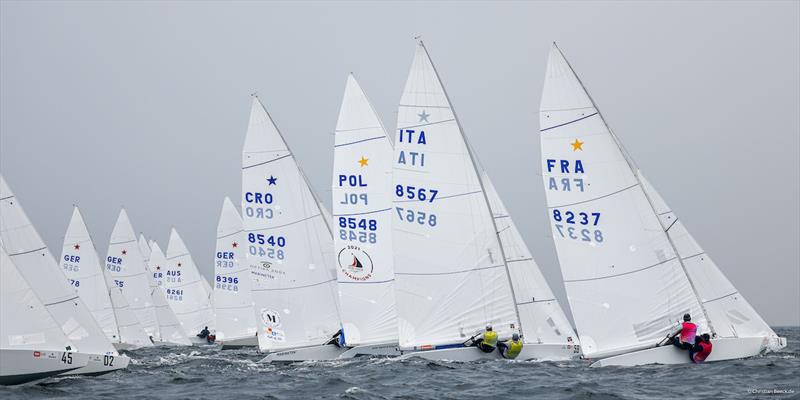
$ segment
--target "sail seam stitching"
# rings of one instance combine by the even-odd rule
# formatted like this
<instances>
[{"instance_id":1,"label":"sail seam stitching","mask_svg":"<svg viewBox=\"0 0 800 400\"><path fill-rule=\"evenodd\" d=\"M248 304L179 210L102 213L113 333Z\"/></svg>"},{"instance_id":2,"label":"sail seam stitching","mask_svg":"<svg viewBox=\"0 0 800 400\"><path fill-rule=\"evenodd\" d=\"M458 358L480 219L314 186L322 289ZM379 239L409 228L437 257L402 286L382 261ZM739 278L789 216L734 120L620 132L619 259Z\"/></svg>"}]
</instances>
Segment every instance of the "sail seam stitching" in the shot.
<instances>
[{"instance_id":1,"label":"sail seam stitching","mask_svg":"<svg viewBox=\"0 0 800 400\"><path fill-rule=\"evenodd\" d=\"M246 169L258 166L267 164L284 158L291 157L292 155L291 153L289 154L266 161L261 163L250 165L251 166L242 167L242 169Z\"/></svg>"},{"instance_id":2,"label":"sail seam stitching","mask_svg":"<svg viewBox=\"0 0 800 400\"><path fill-rule=\"evenodd\" d=\"M639 182L630 186L608 194L598 197L574 203L566 204L555 206L547 207L550 209L556 208L567 207L585 203L601 199L612 196L617 194L639 186Z\"/></svg>"},{"instance_id":3,"label":"sail seam stitching","mask_svg":"<svg viewBox=\"0 0 800 400\"><path fill-rule=\"evenodd\" d=\"M553 129L567 125L586 119L599 114L600 113L596 112L594 113L586 116L564 123L550 127L543 129L540 130L540 132L545 132L545 131Z\"/></svg>"},{"instance_id":4,"label":"sail seam stitching","mask_svg":"<svg viewBox=\"0 0 800 400\"><path fill-rule=\"evenodd\" d=\"M665 264L678 258L674 257L667 260L640 269L619 274L606 276L602 277L581 279L569 280L564 280L564 282L575 282L588 281L599 280L617 277L631 274L639 272L653 268Z\"/></svg>"}]
</instances>

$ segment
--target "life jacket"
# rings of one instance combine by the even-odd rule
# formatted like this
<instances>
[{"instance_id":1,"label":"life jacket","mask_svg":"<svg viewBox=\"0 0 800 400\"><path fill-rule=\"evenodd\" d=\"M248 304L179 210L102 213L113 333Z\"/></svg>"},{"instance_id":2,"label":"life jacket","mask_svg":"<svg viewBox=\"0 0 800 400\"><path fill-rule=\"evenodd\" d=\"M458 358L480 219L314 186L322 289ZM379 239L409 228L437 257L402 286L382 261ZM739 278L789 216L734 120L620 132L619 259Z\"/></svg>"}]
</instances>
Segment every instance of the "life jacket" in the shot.
<instances>
[{"instance_id":1,"label":"life jacket","mask_svg":"<svg viewBox=\"0 0 800 400\"><path fill-rule=\"evenodd\" d=\"M705 361L707 357L711 354L713 345L709 342L702 341L698 344L702 349L702 350L693 354L693 361L696 363L701 363Z\"/></svg>"},{"instance_id":2,"label":"life jacket","mask_svg":"<svg viewBox=\"0 0 800 400\"><path fill-rule=\"evenodd\" d=\"M694 344L697 331L697 325L691 322L683 322L681 331L680 336L680 341L686 343Z\"/></svg>"},{"instance_id":3,"label":"life jacket","mask_svg":"<svg viewBox=\"0 0 800 400\"><path fill-rule=\"evenodd\" d=\"M496 347L498 340L498 336L496 332L494 331L486 331L483 335L483 339L482 344L492 347Z\"/></svg>"},{"instance_id":4,"label":"life jacket","mask_svg":"<svg viewBox=\"0 0 800 400\"><path fill-rule=\"evenodd\" d=\"M514 359L521 353L523 346L522 340L516 340L518 341L511 340L507 349L504 355L506 359Z\"/></svg>"}]
</instances>

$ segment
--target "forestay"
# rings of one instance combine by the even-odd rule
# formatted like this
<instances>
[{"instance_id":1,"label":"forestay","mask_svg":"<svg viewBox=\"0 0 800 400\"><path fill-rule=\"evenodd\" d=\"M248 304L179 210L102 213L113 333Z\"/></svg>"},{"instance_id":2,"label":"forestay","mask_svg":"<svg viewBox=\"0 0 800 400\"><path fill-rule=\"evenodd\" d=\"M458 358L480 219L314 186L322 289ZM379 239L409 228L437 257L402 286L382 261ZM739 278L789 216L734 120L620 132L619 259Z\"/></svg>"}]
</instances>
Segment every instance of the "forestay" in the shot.
<instances>
[{"instance_id":1,"label":"forestay","mask_svg":"<svg viewBox=\"0 0 800 400\"><path fill-rule=\"evenodd\" d=\"M0 349L25 349L47 351L64 351L69 349L76 350L69 340L34 292L19 272L1 244L0 246Z\"/></svg>"},{"instance_id":2,"label":"forestay","mask_svg":"<svg viewBox=\"0 0 800 400\"><path fill-rule=\"evenodd\" d=\"M212 326L213 318L212 309L202 282L204 279L200 274L188 250L177 231L173 227L171 231L166 254L166 268L163 286L167 300L179 321L186 336L192 340L205 326Z\"/></svg>"},{"instance_id":3,"label":"forestay","mask_svg":"<svg viewBox=\"0 0 800 400\"><path fill-rule=\"evenodd\" d=\"M258 98L253 98L249 124L243 150L242 179L243 218L248 255L257 265L254 272L258 275L253 293L257 316L259 347L263 350L289 348L324 344L341 326L335 288L333 258L330 253L333 247L329 221L325 220L318 202L281 135Z\"/></svg>"},{"instance_id":4,"label":"forestay","mask_svg":"<svg viewBox=\"0 0 800 400\"><path fill-rule=\"evenodd\" d=\"M121 290L128 304L145 331L151 337L158 337L158 325L149 285L146 265L140 252L137 238L126 211L122 208L110 237L108 252L105 262L106 270L111 282Z\"/></svg>"},{"instance_id":5,"label":"forestay","mask_svg":"<svg viewBox=\"0 0 800 400\"><path fill-rule=\"evenodd\" d=\"M163 272L168 264L166 257L156 242L152 242L150 255L148 263L148 268L152 276L150 281L151 287L151 296L153 300L159 327L160 341L165 343L181 345L191 345L191 341L187 337L182 328L180 322L176 316L166 297L166 291L154 277L163 277Z\"/></svg>"},{"instance_id":6,"label":"forestay","mask_svg":"<svg viewBox=\"0 0 800 400\"><path fill-rule=\"evenodd\" d=\"M106 282L106 278L94 245L77 205L73 210L72 216L65 234L60 261L62 268L69 282L75 289L109 340L113 343L120 343L120 338L117 323Z\"/></svg>"},{"instance_id":7,"label":"forestay","mask_svg":"<svg viewBox=\"0 0 800 400\"><path fill-rule=\"evenodd\" d=\"M223 342L243 338L253 338L256 334L257 330L251 290L251 277L250 266L246 257L246 248L241 217L229 198L225 196L218 224L215 261L214 296L214 314L217 339Z\"/></svg>"},{"instance_id":8,"label":"forestay","mask_svg":"<svg viewBox=\"0 0 800 400\"><path fill-rule=\"evenodd\" d=\"M494 218L513 286L525 343L578 345L577 337L570 323L540 270L516 226L488 176L485 170L482 174L483 182Z\"/></svg>"},{"instance_id":9,"label":"forestay","mask_svg":"<svg viewBox=\"0 0 800 400\"><path fill-rule=\"evenodd\" d=\"M360 86L351 73L348 78L335 132L334 161L332 183L334 222L334 247L337 263L337 276L344 333L347 346L397 342L397 318L395 307L391 227L392 219L392 145L378 116Z\"/></svg>"},{"instance_id":10,"label":"forestay","mask_svg":"<svg viewBox=\"0 0 800 400\"><path fill-rule=\"evenodd\" d=\"M501 337L508 337L519 328L513 295L494 223L475 164L448 98L424 46L419 42L398 110L398 128L394 145L393 190L393 235L395 252L394 259L400 346L406 348L460 343L482 330L487 323L492 324Z\"/></svg>"},{"instance_id":11,"label":"forestay","mask_svg":"<svg viewBox=\"0 0 800 400\"><path fill-rule=\"evenodd\" d=\"M0 235L4 249L20 273L50 314L60 326L66 336L82 353L118 355L111 343L95 320L91 313L71 285L25 213L19 202L3 178L0 174Z\"/></svg>"},{"instance_id":12,"label":"forestay","mask_svg":"<svg viewBox=\"0 0 800 400\"><path fill-rule=\"evenodd\" d=\"M690 312L703 333L708 331L708 323L683 267L629 163L594 104L558 48L554 45L550 52L540 112L543 177L552 231L568 297L580 337L582 349L586 357L602 357L653 346L664 338L672 325L686 312Z\"/></svg>"}]
</instances>

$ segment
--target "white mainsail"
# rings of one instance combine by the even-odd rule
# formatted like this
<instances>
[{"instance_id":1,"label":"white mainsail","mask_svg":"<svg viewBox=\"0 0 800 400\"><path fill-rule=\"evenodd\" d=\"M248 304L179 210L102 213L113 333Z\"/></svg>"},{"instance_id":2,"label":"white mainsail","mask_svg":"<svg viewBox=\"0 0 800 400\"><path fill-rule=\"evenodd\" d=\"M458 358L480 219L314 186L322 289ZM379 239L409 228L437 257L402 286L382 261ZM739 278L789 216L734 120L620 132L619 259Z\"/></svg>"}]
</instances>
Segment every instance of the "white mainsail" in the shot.
<instances>
[{"instance_id":1,"label":"white mainsail","mask_svg":"<svg viewBox=\"0 0 800 400\"><path fill-rule=\"evenodd\" d=\"M332 187L334 222L334 247L336 260L342 323L347 345L351 346L381 343L397 343L398 338L394 291L394 276L391 229L393 215L392 202L392 144L379 118L362 89L351 73L348 77L335 132L334 159Z\"/></svg>"},{"instance_id":2,"label":"white mainsail","mask_svg":"<svg viewBox=\"0 0 800 400\"><path fill-rule=\"evenodd\" d=\"M578 346L577 336L534 259L490 179L484 170L482 177L484 185L494 217L513 287L519 314L521 326L524 327L523 338L525 343L544 344L562 344L570 346Z\"/></svg>"},{"instance_id":3,"label":"white mainsail","mask_svg":"<svg viewBox=\"0 0 800 400\"><path fill-rule=\"evenodd\" d=\"M505 262L493 219L475 162L445 91L423 44L419 42L398 110L398 129L394 145L393 192L393 238L395 250L394 259L400 347L407 348L459 344L491 324L501 337L507 337L520 328L516 308Z\"/></svg>"},{"instance_id":4,"label":"white mainsail","mask_svg":"<svg viewBox=\"0 0 800 400\"><path fill-rule=\"evenodd\" d=\"M68 360L63 352L76 349L19 272L1 245L0 246L0 384L16 384L58 373L63 370L77 368L81 365L67 365ZM14 357L12 354L19 351L24 351L23 357ZM20 358L24 360L24 365L20 365ZM58 361L62 356L63 362Z\"/></svg>"},{"instance_id":5,"label":"white mainsail","mask_svg":"<svg viewBox=\"0 0 800 400\"><path fill-rule=\"evenodd\" d=\"M736 335L732 326L739 326L748 333L758 332L775 336L691 238L663 201L638 173L616 137L610 130L580 81L558 48L553 44L549 58L540 112L543 176L554 239L569 300L585 357L599 358L656 346L685 311L690 312L700 331L720 335ZM738 324L726 317L726 313L738 320ZM715 331L718 322L726 328Z\"/></svg>"},{"instance_id":6,"label":"white mainsail","mask_svg":"<svg viewBox=\"0 0 800 400\"><path fill-rule=\"evenodd\" d=\"M259 326L258 339L261 350L271 350L321 345L340 329L340 322L333 263L330 253L333 246L330 229L317 200L284 140L258 98L253 98L249 124L243 150L242 171L243 220L248 256L258 265L255 270L258 279L254 280L253 294Z\"/></svg>"},{"instance_id":7,"label":"white mainsail","mask_svg":"<svg viewBox=\"0 0 800 400\"><path fill-rule=\"evenodd\" d=\"M172 228L166 254L166 265L161 268L165 271L162 287L166 295L167 300L179 321L185 335L191 340L195 340L197 334L206 326L212 326L213 318L212 309L202 283L204 279L200 274L188 250L177 231Z\"/></svg>"},{"instance_id":8,"label":"white mainsail","mask_svg":"<svg viewBox=\"0 0 800 400\"><path fill-rule=\"evenodd\" d=\"M126 211L122 208L110 237L108 252L105 262L106 270L111 282L121 290L127 302L145 331L151 337L158 338L158 325L149 285L146 265L140 252L137 238Z\"/></svg>"},{"instance_id":9,"label":"white mainsail","mask_svg":"<svg viewBox=\"0 0 800 400\"><path fill-rule=\"evenodd\" d=\"M163 272L168 264L165 256L157 243L152 242L150 254L148 260L148 270L151 276L149 280L151 292L159 328L159 341L166 344L187 345L191 345L191 341L187 337L183 330L179 321L167 300L165 289L156 281L155 276L163 277Z\"/></svg>"},{"instance_id":10,"label":"white mainsail","mask_svg":"<svg viewBox=\"0 0 800 400\"><path fill-rule=\"evenodd\" d=\"M225 196L218 224L215 259L214 312L217 340L226 342L238 339L255 337L257 329L251 289L252 285L250 266L246 256L247 252L241 217L229 198Z\"/></svg>"},{"instance_id":11,"label":"white mainsail","mask_svg":"<svg viewBox=\"0 0 800 400\"><path fill-rule=\"evenodd\" d=\"M75 205L64 239L60 262L62 268L68 280L78 293L109 340L113 343L120 343L120 338L117 323L108 288L106 284L106 278L94 245L79 209Z\"/></svg>"},{"instance_id":12,"label":"white mainsail","mask_svg":"<svg viewBox=\"0 0 800 400\"><path fill-rule=\"evenodd\" d=\"M73 287L69 284L68 280L25 213L19 202L3 178L0 174L0 235L4 249L20 273L68 338L81 352L102 355L118 355L111 343Z\"/></svg>"}]
</instances>

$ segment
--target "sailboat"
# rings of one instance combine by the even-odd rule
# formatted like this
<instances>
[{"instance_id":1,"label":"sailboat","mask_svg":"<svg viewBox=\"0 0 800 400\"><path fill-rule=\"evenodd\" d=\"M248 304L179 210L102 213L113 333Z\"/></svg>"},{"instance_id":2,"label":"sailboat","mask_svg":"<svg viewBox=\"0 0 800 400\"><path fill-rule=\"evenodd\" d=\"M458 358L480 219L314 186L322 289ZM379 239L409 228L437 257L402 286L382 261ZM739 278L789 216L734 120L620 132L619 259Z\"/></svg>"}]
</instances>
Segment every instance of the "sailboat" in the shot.
<instances>
[{"instance_id":1,"label":"sailboat","mask_svg":"<svg viewBox=\"0 0 800 400\"><path fill-rule=\"evenodd\" d=\"M465 137L445 91L424 45L420 41L398 109L398 128L394 147L393 190L393 236L395 249L409 249L394 254L400 350L404 353L401 358L416 357L461 361L500 358L499 352L486 353L469 346L473 338L482 333L486 325L492 325L501 340L509 339L515 332L527 337L512 280L481 168ZM538 353L535 346L526 343L518 359L531 359L551 357L551 349ZM566 344L558 343L557 347L567 353Z\"/></svg>"},{"instance_id":2,"label":"sailboat","mask_svg":"<svg viewBox=\"0 0 800 400\"><path fill-rule=\"evenodd\" d=\"M168 264L165 256L157 243L152 242L148 258L148 266L150 290L153 301L158 323L159 336L156 343L158 345L163 345L190 346L192 343L183 329L180 322L174 312L167 299L166 291L162 285L156 278L163 279L165 268Z\"/></svg>"},{"instance_id":3,"label":"sailboat","mask_svg":"<svg viewBox=\"0 0 800 400\"><path fill-rule=\"evenodd\" d=\"M137 238L126 211L122 208L110 237L109 246L105 264L107 273L113 284L120 289L130 307L145 331L151 339L158 337L158 325L149 287L146 265L140 252Z\"/></svg>"},{"instance_id":4,"label":"sailboat","mask_svg":"<svg viewBox=\"0 0 800 400\"><path fill-rule=\"evenodd\" d=\"M166 254L165 276L163 282L163 287L168 301L180 323L185 335L193 344L200 345L207 344L206 339L199 339L196 335L207 326L211 327L213 322L213 311L202 282L204 279L199 272L188 250L177 231L174 227L171 231Z\"/></svg>"},{"instance_id":5,"label":"sailboat","mask_svg":"<svg viewBox=\"0 0 800 400\"><path fill-rule=\"evenodd\" d=\"M130 360L127 356L119 355L73 287L69 283L63 272L23 210L20 203L11 190L4 178L0 174L0 235L4 249L20 273L50 314L61 327L65 335L81 352L89 354L89 363L85 366L68 372L65 374L103 374L127 367Z\"/></svg>"},{"instance_id":6,"label":"sailboat","mask_svg":"<svg viewBox=\"0 0 800 400\"><path fill-rule=\"evenodd\" d=\"M341 327L337 297L331 230L324 211L280 133L258 98L254 96L248 129L243 150L242 177L243 220L248 256L256 263L253 295L257 314L259 350L270 353L263 361L288 360L319 360L335 358L345 350L328 343Z\"/></svg>"},{"instance_id":7,"label":"sailboat","mask_svg":"<svg viewBox=\"0 0 800 400\"><path fill-rule=\"evenodd\" d=\"M245 237L242 227L242 218L229 198L225 196L218 224L215 259L214 315L217 341L221 342L224 349L258 346L256 322L251 289L252 285L250 266L246 256Z\"/></svg>"},{"instance_id":8,"label":"sailboat","mask_svg":"<svg viewBox=\"0 0 800 400\"><path fill-rule=\"evenodd\" d=\"M106 275L100 263L94 244L78 207L75 205L65 236L60 260L61 266L71 286L73 286L107 337L117 350L152 346L148 335L144 330L134 315L122 315L123 325L122 333L117 320L117 314L132 313L126 300L118 298L114 299L118 305L116 311L111 298L112 294L122 297L116 285L108 286L108 282L112 282Z\"/></svg>"},{"instance_id":9,"label":"sailboat","mask_svg":"<svg viewBox=\"0 0 800 400\"><path fill-rule=\"evenodd\" d=\"M345 345L352 348L338 358L349 358L358 355L398 355L397 315L395 311L394 278L391 229L392 217L392 144L377 114L352 74L349 74L347 81L335 133L332 187L334 225L334 248L337 265L337 277Z\"/></svg>"},{"instance_id":10,"label":"sailboat","mask_svg":"<svg viewBox=\"0 0 800 400\"><path fill-rule=\"evenodd\" d=\"M0 385L13 385L31 382L87 366L89 355L85 353L76 353L73 345L27 283L20 274L1 244L0 247Z\"/></svg>"},{"instance_id":11,"label":"sailboat","mask_svg":"<svg viewBox=\"0 0 800 400\"><path fill-rule=\"evenodd\" d=\"M688 353L670 345L660 346L682 314L689 312L699 332L712 334L713 351L706 361L728 360L753 356L785 346L785 339L778 337L728 280L688 232L672 211L644 177L607 124L581 82L557 46L553 44L550 52L540 110L540 134L548 212L564 281L585 358L598 360L592 366L690 363Z\"/></svg>"}]
</instances>

